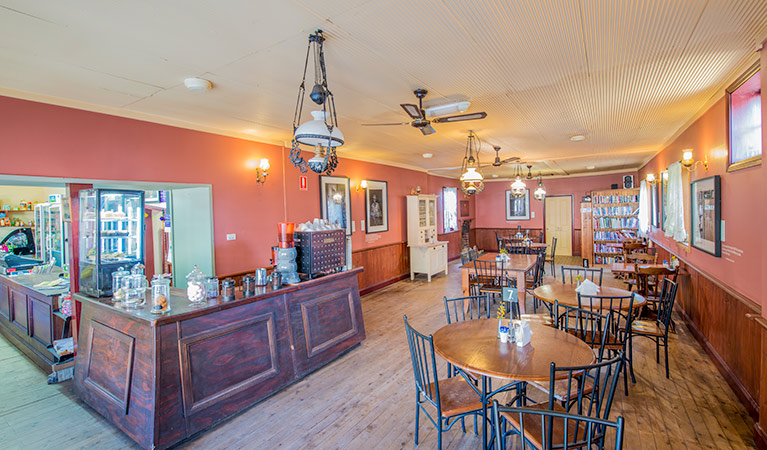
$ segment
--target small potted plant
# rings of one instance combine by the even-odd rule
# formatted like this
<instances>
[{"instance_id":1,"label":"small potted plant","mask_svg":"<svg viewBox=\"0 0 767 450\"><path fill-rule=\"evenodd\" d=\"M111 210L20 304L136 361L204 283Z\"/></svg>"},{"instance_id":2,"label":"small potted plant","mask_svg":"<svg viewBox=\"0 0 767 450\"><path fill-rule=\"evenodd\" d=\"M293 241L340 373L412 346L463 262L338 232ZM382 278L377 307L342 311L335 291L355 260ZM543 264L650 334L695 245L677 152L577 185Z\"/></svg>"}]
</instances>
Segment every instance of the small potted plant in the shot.
<instances>
[{"instance_id":1,"label":"small potted plant","mask_svg":"<svg viewBox=\"0 0 767 450\"><path fill-rule=\"evenodd\" d=\"M501 334L501 327L503 327L503 320L505 319L506 309L505 302L501 301L497 309L497 315L498 323L497 332L497 336L500 340Z\"/></svg>"}]
</instances>

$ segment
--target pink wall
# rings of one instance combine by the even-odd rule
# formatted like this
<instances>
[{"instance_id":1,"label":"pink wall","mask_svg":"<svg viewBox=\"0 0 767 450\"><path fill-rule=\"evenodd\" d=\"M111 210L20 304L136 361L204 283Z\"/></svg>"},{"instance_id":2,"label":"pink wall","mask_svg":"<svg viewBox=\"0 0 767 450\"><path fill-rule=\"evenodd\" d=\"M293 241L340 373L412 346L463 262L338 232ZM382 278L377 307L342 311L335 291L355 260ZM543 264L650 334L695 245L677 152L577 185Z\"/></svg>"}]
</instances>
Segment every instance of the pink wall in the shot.
<instances>
[{"instance_id":1,"label":"pink wall","mask_svg":"<svg viewBox=\"0 0 767 450\"><path fill-rule=\"evenodd\" d=\"M764 236L764 223L758 220L757 208L763 210L767 198L763 192L764 165L727 173L727 112L726 101L723 97L668 146L639 171L642 178L652 171L656 176L671 164L681 159L683 149L692 148L695 160L701 160L707 155L710 167L706 172L701 165L690 175L684 168L686 224L689 233L690 226L689 215L689 181L720 175L722 192L722 218L725 222L725 239L722 256L718 258L694 248L679 244L664 235L662 231L656 229L651 232L651 237L674 252L694 266L710 275L740 294L757 302L761 302L762 257L761 253ZM735 251L728 251L728 247L733 247Z\"/></svg>"},{"instance_id":2,"label":"pink wall","mask_svg":"<svg viewBox=\"0 0 767 450\"><path fill-rule=\"evenodd\" d=\"M526 221L506 221L505 200L505 191L510 188L510 181L494 181L486 182L484 191L478 195L481 199L476 203L477 228L513 228L519 225L523 228L544 228L543 214L544 208L543 201L535 200L532 195L537 186L537 180L527 180L526 184L530 190L530 203L531 211L536 216ZM622 185L622 178L624 174L609 174L581 177L554 178L543 180L548 195L573 195L573 229L581 229L580 212L580 201L585 194L594 190L610 189L612 184ZM635 175L635 185L638 185L638 180L635 172L626 172L625 175Z\"/></svg>"},{"instance_id":3,"label":"pink wall","mask_svg":"<svg viewBox=\"0 0 767 450\"><path fill-rule=\"evenodd\" d=\"M759 177L761 181L761 205L759 208L761 211L761 224L767 224L767 207L763 206L767 198L767 161L764 160L764 155L767 150L767 69L767 51L764 49L767 45L767 41L762 43L761 57L761 63L762 71L761 82L762 122L762 144L763 162L761 165L761 174ZM762 274L760 277L762 280L762 289L760 303L762 306L762 315L767 317L767 277ZM767 241L762 233L761 237L762 271L767 267Z\"/></svg>"},{"instance_id":4,"label":"pink wall","mask_svg":"<svg viewBox=\"0 0 767 450\"><path fill-rule=\"evenodd\" d=\"M276 223L285 220L303 222L319 216L319 176L307 172L309 191L300 191L298 184L299 171L289 163L287 150L277 146L102 114L0 96L0 134L4 151L1 172L5 174L89 179L212 184L216 273L220 274L240 272L267 264L271 246L277 244ZM364 216L364 194L352 191L352 219L356 221L357 230L353 235L353 250L406 241L405 197L414 186L421 185L423 193L440 193L443 185L456 185L456 181L428 175L422 172L344 159L333 175L349 177L356 185L362 178L388 181L389 209L389 232L367 235L358 227ZM247 165L249 161L268 157L272 165L266 185L255 184L255 171ZM237 241L226 241L227 233L237 233Z\"/></svg>"}]
</instances>

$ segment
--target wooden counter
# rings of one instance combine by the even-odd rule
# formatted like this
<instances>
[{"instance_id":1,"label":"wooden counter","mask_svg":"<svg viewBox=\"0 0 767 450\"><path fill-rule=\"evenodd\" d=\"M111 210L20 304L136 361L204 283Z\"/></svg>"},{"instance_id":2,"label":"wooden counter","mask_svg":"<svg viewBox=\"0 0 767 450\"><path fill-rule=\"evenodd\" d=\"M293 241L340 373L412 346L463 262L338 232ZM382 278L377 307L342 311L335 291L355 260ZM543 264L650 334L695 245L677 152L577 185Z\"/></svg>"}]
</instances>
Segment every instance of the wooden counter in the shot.
<instances>
[{"instance_id":1,"label":"wooden counter","mask_svg":"<svg viewBox=\"0 0 767 450\"><path fill-rule=\"evenodd\" d=\"M171 311L161 317L149 313L149 305L137 310L126 310L113 305L110 299L97 299L79 294L74 296L82 302L81 327L75 373L75 389L80 398L145 448L166 448L248 407L325 365L366 338L356 276L363 268L357 268L276 290L263 288L253 296L224 302L219 299L198 307L192 306L179 290L175 290L170 299Z\"/></svg>"},{"instance_id":2,"label":"wooden counter","mask_svg":"<svg viewBox=\"0 0 767 450\"><path fill-rule=\"evenodd\" d=\"M68 287L57 289L37 289L33 286L43 281L49 281L58 278L58 273L40 275L16 275L12 276L0 275L0 333L46 372L50 373L59 367L58 358L52 348L53 341L62 338L66 317L59 313L60 295L68 291Z\"/></svg>"}]
</instances>

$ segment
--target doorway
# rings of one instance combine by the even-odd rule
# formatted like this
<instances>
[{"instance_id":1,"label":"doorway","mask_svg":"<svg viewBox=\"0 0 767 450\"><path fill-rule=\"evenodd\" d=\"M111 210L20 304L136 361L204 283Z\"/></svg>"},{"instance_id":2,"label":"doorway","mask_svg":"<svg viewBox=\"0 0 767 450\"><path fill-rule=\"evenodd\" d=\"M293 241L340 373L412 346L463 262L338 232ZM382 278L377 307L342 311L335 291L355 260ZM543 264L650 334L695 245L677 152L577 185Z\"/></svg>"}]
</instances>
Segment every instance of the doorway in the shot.
<instances>
[{"instance_id":1,"label":"doorway","mask_svg":"<svg viewBox=\"0 0 767 450\"><path fill-rule=\"evenodd\" d=\"M572 195L564 195L562 196L546 196L544 210L545 233L546 243L551 244L555 236L557 238L556 255L561 256L572 256Z\"/></svg>"}]
</instances>

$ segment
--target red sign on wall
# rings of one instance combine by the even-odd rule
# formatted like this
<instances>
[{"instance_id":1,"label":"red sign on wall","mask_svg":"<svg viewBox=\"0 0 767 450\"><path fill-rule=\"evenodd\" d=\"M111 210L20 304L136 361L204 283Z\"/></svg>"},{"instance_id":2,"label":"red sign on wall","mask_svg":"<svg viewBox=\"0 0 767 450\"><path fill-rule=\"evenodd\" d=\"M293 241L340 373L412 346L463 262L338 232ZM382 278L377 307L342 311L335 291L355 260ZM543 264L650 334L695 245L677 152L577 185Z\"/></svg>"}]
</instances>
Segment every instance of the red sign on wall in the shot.
<instances>
[{"instance_id":1,"label":"red sign on wall","mask_svg":"<svg viewBox=\"0 0 767 450\"><path fill-rule=\"evenodd\" d=\"M299 176L299 189L302 191L306 191L308 190L308 186L307 177L302 175L303 176Z\"/></svg>"}]
</instances>

